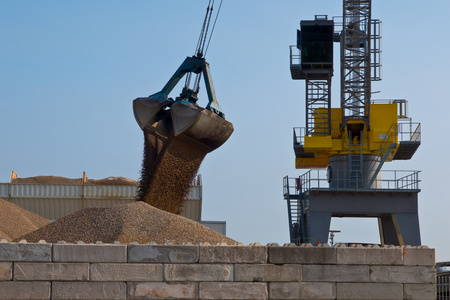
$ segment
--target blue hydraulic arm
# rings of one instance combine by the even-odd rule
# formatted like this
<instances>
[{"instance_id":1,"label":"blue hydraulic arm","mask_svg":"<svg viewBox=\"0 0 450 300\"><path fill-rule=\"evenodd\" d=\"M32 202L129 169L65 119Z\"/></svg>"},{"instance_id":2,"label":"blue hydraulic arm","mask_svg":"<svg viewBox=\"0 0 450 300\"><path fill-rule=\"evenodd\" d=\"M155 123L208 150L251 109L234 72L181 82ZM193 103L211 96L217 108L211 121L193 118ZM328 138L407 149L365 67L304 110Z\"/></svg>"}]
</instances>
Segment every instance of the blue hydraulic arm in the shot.
<instances>
[{"instance_id":1,"label":"blue hydraulic arm","mask_svg":"<svg viewBox=\"0 0 450 300\"><path fill-rule=\"evenodd\" d=\"M166 110L164 109L169 108L178 103L186 105L200 107L196 104L197 100L198 86L200 78L203 74L208 99L208 103L205 109L222 118L225 119L225 115L222 110L217 101L211 75L209 65L204 58L194 57L187 57L181 65L165 85L162 90L147 97L136 98L133 104L134 114L137 122L142 129L149 127L163 117ZM193 90L188 87L189 77L179 97L169 99L169 95L178 83L185 75L190 76L192 73L197 74Z\"/></svg>"},{"instance_id":2,"label":"blue hydraulic arm","mask_svg":"<svg viewBox=\"0 0 450 300\"><path fill-rule=\"evenodd\" d=\"M188 73L201 74L202 72L204 79L209 102L205 108L218 115L224 119L225 116L217 101L214 88L210 71L209 65L204 58L198 58L194 56L192 57L187 57L178 69L165 85L161 91L151 95L148 98L161 101L169 100L171 103L180 102L187 104L195 103L197 101L196 92L190 89L186 86L183 88L183 92L175 99L167 97L173 89L182 78Z\"/></svg>"}]
</instances>

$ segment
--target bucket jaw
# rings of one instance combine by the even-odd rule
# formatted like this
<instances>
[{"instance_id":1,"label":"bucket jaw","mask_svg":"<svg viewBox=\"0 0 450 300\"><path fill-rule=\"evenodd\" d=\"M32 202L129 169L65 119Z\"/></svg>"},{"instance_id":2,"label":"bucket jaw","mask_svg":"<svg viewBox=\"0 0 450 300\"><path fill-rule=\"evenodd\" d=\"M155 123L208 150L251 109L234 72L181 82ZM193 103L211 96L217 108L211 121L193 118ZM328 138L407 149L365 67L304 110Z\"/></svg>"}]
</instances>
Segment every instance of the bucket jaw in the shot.
<instances>
[{"instance_id":1,"label":"bucket jaw","mask_svg":"<svg viewBox=\"0 0 450 300\"><path fill-rule=\"evenodd\" d=\"M182 139L189 143L205 149L205 151L210 152L218 148L228 140L234 130L232 124L223 118L208 110L192 104L176 103L171 107L171 114L173 130L175 137Z\"/></svg>"},{"instance_id":2,"label":"bucket jaw","mask_svg":"<svg viewBox=\"0 0 450 300\"><path fill-rule=\"evenodd\" d=\"M143 131L145 127L150 127L154 124L160 120L164 118L165 113L165 108L169 106L172 103L168 100L161 101L156 99L152 99L151 97L143 97L133 100L133 110L135 118L139 126Z\"/></svg>"}]
</instances>

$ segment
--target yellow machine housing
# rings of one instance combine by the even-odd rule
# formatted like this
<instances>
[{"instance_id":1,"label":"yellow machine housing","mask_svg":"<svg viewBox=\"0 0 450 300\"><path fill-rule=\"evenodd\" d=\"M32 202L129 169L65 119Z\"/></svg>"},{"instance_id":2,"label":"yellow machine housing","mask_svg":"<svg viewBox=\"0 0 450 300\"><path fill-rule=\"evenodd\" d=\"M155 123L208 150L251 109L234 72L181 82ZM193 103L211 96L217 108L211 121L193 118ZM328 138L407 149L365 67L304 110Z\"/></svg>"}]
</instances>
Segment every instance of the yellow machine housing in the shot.
<instances>
[{"instance_id":1,"label":"yellow machine housing","mask_svg":"<svg viewBox=\"0 0 450 300\"><path fill-rule=\"evenodd\" d=\"M325 168L328 166L329 157L335 155L343 155L357 152L359 153L384 156L388 150L386 160L391 162L398 148L398 137L397 126L398 122L397 103L391 103L389 104L371 104L369 117L370 123L368 127L364 120L351 120L347 122L346 126L342 128L342 108L331 108L330 134L328 134L328 128L322 127L316 128L312 134L304 137L304 149L305 157L297 157L295 163L297 169ZM315 123L319 118L323 120L323 116L325 112L325 108L320 108L315 110ZM393 147L388 147L392 144L396 145Z\"/></svg>"}]
</instances>

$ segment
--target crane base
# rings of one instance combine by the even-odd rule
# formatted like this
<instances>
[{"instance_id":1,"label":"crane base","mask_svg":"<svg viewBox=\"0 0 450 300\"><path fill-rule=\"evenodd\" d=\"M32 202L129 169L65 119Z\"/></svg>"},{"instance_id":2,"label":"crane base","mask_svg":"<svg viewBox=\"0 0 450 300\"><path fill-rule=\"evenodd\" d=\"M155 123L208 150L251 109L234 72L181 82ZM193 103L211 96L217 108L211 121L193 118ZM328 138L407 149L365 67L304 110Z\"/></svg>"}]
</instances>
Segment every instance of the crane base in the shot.
<instances>
[{"instance_id":1,"label":"crane base","mask_svg":"<svg viewBox=\"0 0 450 300\"><path fill-rule=\"evenodd\" d=\"M302 239L311 244L327 243L329 234L331 219L333 217L377 218L379 223L380 239L382 245L396 245L401 246L406 245L417 246L421 245L418 211L418 191L404 191L398 190L395 192L378 190L374 193L373 191L345 191L315 190L313 189L304 193L304 198L309 200L305 211L306 236Z\"/></svg>"}]
</instances>

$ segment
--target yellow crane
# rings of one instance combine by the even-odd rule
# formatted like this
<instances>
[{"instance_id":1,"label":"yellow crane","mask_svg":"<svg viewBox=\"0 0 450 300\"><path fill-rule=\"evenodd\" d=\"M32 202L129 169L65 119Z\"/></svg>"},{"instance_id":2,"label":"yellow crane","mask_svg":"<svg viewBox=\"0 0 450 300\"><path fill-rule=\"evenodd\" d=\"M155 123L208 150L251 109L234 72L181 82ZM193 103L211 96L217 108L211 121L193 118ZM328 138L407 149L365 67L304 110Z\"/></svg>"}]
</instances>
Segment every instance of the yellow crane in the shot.
<instances>
[{"instance_id":1,"label":"yellow crane","mask_svg":"<svg viewBox=\"0 0 450 300\"><path fill-rule=\"evenodd\" d=\"M407 101L403 99L381 101L372 99L371 82L380 80L380 57L381 21L371 17L372 0L343 0L343 16L329 20L327 15L316 15L314 20L302 20L297 35L297 44L290 47L290 68L292 80L305 80L306 101L305 110L306 127L294 127L295 169L313 169L296 178L284 177L284 197L288 205L289 224L291 242L298 244L305 243L319 244L327 241L332 217L351 217L378 218L381 244L421 245L418 217L418 170L401 176L399 171L394 171L393 179L384 178L387 172L383 171L383 178L380 171L385 162L411 159L420 145L420 123L414 123L407 115ZM333 76L333 46L335 42L339 43L340 61L340 107L331 107L331 80ZM320 169L326 169L326 178L321 177Z\"/></svg>"}]
</instances>

